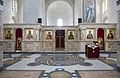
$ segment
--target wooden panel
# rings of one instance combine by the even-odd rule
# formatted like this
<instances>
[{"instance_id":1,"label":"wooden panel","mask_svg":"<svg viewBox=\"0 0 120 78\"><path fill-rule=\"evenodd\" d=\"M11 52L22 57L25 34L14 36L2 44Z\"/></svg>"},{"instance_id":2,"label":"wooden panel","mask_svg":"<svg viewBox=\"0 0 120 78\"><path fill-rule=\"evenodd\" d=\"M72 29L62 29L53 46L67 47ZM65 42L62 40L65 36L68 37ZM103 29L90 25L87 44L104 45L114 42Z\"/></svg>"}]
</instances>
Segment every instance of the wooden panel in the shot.
<instances>
[{"instance_id":1,"label":"wooden panel","mask_svg":"<svg viewBox=\"0 0 120 78\"><path fill-rule=\"evenodd\" d=\"M55 35L56 39L56 49L58 49L63 48L64 50L65 46L65 30L56 30L56 37Z\"/></svg>"}]
</instances>

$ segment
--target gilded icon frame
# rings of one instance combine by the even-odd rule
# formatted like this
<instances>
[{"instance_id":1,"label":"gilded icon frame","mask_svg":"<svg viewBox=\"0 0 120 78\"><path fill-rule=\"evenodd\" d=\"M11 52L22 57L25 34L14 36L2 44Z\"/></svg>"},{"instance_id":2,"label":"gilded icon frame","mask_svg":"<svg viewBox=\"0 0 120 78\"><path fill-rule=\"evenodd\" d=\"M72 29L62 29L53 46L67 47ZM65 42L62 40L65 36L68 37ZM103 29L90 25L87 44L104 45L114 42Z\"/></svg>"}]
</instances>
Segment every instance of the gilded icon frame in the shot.
<instances>
[{"instance_id":1,"label":"gilded icon frame","mask_svg":"<svg viewBox=\"0 0 120 78\"><path fill-rule=\"evenodd\" d=\"M53 38L53 30L45 30L44 36L45 35L44 39L47 40L52 40Z\"/></svg>"},{"instance_id":2,"label":"gilded icon frame","mask_svg":"<svg viewBox=\"0 0 120 78\"><path fill-rule=\"evenodd\" d=\"M96 38L95 33L95 29L93 28L89 28L87 29L86 30L86 36L85 34L86 40L95 40ZM88 35L91 34L92 36L92 37Z\"/></svg>"},{"instance_id":3,"label":"gilded icon frame","mask_svg":"<svg viewBox=\"0 0 120 78\"><path fill-rule=\"evenodd\" d=\"M34 40L34 30L30 28L26 28L25 31L25 40ZM30 33L31 31L31 35Z\"/></svg>"},{"instance_id":4,"label":"gilded icon frame","mask_svg":"<svg viewBox=\"0 0 120 78\"><path fill-rule=\"evenodd\" d=\"M67 39L70 40L75 40L76 38L75 34L75 30L68 30L67 33ZM70 35L70 33L71 33L71 34Z\"/></svg>"},{"instance_id":5,"label":"gilded icon frame","mask_svg":"<svg viewBox=\"0 0 120 78\"><path fill-rule=\"evenodd\" d=\"M13 38L13 32L12 28L4 28L4 39L7 40L12 40Z\"/></svg>"},{"instance_id":6,"label":"gilded icon frame","mask_svg":"<svg viewBox=\"0 0 120 78\"><path fill-rule=\"evenodd\" d=\"M116 38L115 35L115 28L108 28L107 30L107 34L106 39L110 40L114 40ZM110 38L108 37L110 32L112 33L113 37L114 38Z\"/></svg>"}]
</instances>

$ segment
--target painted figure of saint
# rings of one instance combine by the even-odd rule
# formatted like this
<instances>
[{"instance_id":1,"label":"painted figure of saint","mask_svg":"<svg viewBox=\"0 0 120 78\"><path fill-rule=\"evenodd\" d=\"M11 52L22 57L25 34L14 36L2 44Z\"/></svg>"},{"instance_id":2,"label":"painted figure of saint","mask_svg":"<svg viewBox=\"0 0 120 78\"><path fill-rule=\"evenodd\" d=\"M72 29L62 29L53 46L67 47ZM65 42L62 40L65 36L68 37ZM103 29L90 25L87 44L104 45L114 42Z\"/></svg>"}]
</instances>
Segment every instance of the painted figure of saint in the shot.
<instances>
[{"instance_id":1,"label":"painted figure of saint","mask_svg":"<svg viewBox=\"0 0 120 78\"><path fill-rule=\"evenodd\" d=\"M49 31L46 37L46 39L52 39L51 31L50 33Z\"/></svg>"},{"instance_id":2,"label":"painted figure of saint","mask_svg":"<svg viewBox=\"0 0 120 78\"><path fill-rule=\"evenodd\" d=\"M87 34L87 39L94 39L92 33L91 35L91 31L90 30L88 36Z\"/></svg>"},{"instance_id":3,"label":"painted figure of saint","mask_svg":"<svg viewBox=\"0 0 120 78\"><path fill-rule=\"evenodd\" d=\"M21 45L22 41L21 37L18 37L17 40L17 48L16 46L17 50L21 50L22 49Z\"/></svg>"},{"instance_id":4,"label":"painted figure of saint","mask_svg":"<svg viewBox=\"0 0 120 78\"><path fill-rule=\"evenodd\" d=\"M68 37L68 39L73 40L71 39L75 39L74 38L72 31L71 31Z\"/></svg>"},{"instance_id":5,"label":"painted figure of saint","mask_svg":"<svg viewBox=\"0 0 120 78\"><path fill-rule=\"evenodd\" d=\"M33 39L33 34L32 36L31 31L29 31L27 37L26 35L26 39Z\"/></svg>"},{"instance_id":6,"label":"painted figure of saint","mask_svg":"<svg viewBox=\"0 0 120 78\"><path fill-rule=\"evenodd\" d=\"M109 35L108 33L107 39L114 39L114 34L113 36L112 30L109 30Z\"/></svg>"},{"instance_id":7,"label":"painted figure of saint","mask_svg":"<svg viewBox=\"0 0 120 78\"><path fill-rule=\"evenodd\" d=\"M12 39L13 34L12 34L10 30L8 30L5 36L5 39Z\"/></svg>"},{"instance_id":8,"label":"painted figure of saint","mask_svg":"<svg viewBox=\"0 0 120 78\"><path fill-rule=\"evenodd\" d=\"M91 22L89 23L94 22L94 8L95 8L93 0L89 0L88 3L88 5L86 9L86 22Z\"/></svg>"},{"instance_id":9,"label":"painted figure of saint","mask_svg":"<svg viewBox=\"0 0 120 78\"><path fill-rule=\"evenodd\" d=\"M101 50L102 48L103 50L104 43L103 45L103 40L100 36L98 39L98 44Z\"/></svg>"}]
</instances>

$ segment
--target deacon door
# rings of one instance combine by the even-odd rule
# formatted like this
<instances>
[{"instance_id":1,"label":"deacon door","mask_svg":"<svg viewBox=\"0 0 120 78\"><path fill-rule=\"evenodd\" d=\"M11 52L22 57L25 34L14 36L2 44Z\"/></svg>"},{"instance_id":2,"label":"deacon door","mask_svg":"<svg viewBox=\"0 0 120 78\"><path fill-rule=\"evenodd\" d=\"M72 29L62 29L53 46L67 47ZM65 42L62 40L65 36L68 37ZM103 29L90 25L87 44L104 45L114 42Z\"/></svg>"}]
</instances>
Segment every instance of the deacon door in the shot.
<instances>
[{"instance_id":1,"label":"deacon door","mask_svg":"<svg viewBox=\"0 0 120 78\"><path fill-rule=\"evenodd\" d=\"M98 44L101 50L104 50L104 29L102 28L98 28L97 32L97 36Z\"/></svg>"},{"instance_id":2,"label":"deacon door","mask_svg":"<svg viewBox=\"0 0 120 78\"><path fill-rule=\"evenodd\" d=\"M19 50L21 51L22 49L22 29L21 28L17 28L16 31L16 48L15 46L17 52L18 49Z\"/></svg>"},{"instance_id":3,"label":"deacon door","mask_svg":"<svg viewBox=\"0 0 120 78\"><path fill-rule=\"evenodd\" d=\"M56 40L56 50L64 50L65 48L65 30L56 30L55 36Z\"/></svg>"}]
</instances>

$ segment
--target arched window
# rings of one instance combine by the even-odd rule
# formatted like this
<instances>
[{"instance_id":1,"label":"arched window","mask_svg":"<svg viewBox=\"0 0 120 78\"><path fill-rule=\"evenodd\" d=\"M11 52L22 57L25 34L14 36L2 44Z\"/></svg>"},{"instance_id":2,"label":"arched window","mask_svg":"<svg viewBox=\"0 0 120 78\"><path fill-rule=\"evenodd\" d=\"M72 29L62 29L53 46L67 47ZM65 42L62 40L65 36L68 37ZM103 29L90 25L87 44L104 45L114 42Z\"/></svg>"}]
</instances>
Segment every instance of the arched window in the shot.
<instances>
[{"instance_id":1,"label":"arched window","mask_svg":"<svg viewBox=\"0 0 120 78\"><path fill-rule=\"evenodd\" d=\"M14 0L12 0L12 11L14 11Z\"/></svg>"},{"instance_id":2,"label":"arched window","mask_svg":"<svg viewBox=\"0 0 120 78\"><path fill-rule=\"evenodd\" d=\"M15 0L14 9L15 12L17 12L17 1Z\"/></svg>"},{"instance_id":3,"label":"arched window","mask_svg":"<svg viewBox=\"0 0 120 78\"><path fill-rule=\"evenodd\" d=\"M17 1L16 0L12 0L12 11L17 12Z\"/></svg>"},{"instance_id":4,"label":"arched window","mask_svg":"<svg viewBox=\"0 0 120 78\"><path fill-rule=\"evenodd\" d=\"M104 0L103 5L103 13L104 13L108 11L108 2L107 1L109 0Z\"/></svg>"},{"instance_id":5,"label":"arched window","mask_svg":"<svg viewBox=\"0 0 120 78\"><path fill-rule=\"evenodd\" d=\"M57 25L59 26L63 26L63 19L59 18L57 21Z\"/></svg>"}]
</instances>

